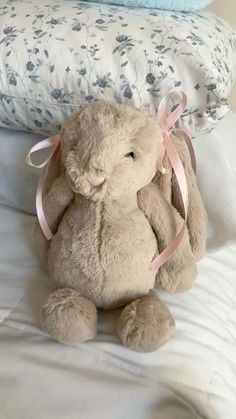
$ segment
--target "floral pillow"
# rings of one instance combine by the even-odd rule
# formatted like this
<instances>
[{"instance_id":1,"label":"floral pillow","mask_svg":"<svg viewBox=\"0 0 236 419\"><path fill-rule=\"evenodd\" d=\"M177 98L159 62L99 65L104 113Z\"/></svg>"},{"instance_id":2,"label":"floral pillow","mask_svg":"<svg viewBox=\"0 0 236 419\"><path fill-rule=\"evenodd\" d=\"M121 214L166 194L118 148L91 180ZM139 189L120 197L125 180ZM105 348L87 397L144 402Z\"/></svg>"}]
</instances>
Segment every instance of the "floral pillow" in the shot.
<instances>
[{"instance_id":1,"label":"floral pillow","mask_svg":"<svg viewBox=\"0 0 236 419\"><path fill-rule=\"evenodd\" d=\"M98 99L117 101L144 108L153 116L163 95L172 88L182 89L188 94L188 104L180 124L194 135L201 131L209 131L228 109L227 98L235 78L236 60L236 35L226 23L208 12L188 13L126 8L67 0L23 0L19 1L1 0L0 11L0 126L15 129L20 129L47 134L58 131L65 117L82 105Z\"/></svg>"}]
</instances>

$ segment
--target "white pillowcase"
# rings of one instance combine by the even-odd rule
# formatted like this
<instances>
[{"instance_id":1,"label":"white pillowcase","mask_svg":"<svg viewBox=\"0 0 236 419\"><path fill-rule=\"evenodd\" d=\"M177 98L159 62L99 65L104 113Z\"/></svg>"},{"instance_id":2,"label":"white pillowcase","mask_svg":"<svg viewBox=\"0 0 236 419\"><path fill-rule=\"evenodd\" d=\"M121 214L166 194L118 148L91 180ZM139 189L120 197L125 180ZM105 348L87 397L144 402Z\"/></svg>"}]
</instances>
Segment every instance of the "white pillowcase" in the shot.
<instances>
[{"instance_id":1,"label":"white pillowcase","mask_svg":"<svg viewBox=\"0 0 236 419\"><path fill-rule=\"evenodd\" d=\"M80 2L76 0L23 0L19 1L1 0L0 9L1 28L0 35L0 126L46 133L57 132L65 117L84 104L99 99L106 99L146 108L150 114L154 114L163 95L173 88L183 89L188 97L188 106L180 122L193 135L204 130L209 130L228 110L227 98L234 80L236 65L236 35L226 23L209 13L205 12L189 13L139 9Z\"/></svg>"}]
</instances>

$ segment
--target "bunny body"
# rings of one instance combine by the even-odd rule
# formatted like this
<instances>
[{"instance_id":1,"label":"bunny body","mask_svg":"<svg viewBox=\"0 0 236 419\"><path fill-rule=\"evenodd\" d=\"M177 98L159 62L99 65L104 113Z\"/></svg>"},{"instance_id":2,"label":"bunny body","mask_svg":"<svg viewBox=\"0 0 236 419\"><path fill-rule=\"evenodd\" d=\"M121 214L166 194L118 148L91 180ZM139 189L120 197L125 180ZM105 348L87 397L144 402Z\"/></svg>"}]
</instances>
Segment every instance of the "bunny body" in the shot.
<instances>
[{"instance_id":1,"label":"bunny body","mask_svg":"<svg viewBox=\"0 0 236 419\"><path fill-rule=\"evenodd\" d=\"M61 144L57 160L57 172L49 169L47 190L44 200L44 208L47 220L55 236L49 244L45 239L38 225L36 229L36 242L39 254L45 262L57 288L49 297L43 308L42 315L42 323L45 329L62 343L80 342L94 338L97 328L97 308L109 309L125 306L118 322L118 334L123 344L137 351L151 351L156 349L167 340L174 326L174 321L168 309L153 289L156 281L158 285L170 292L182 291L191 287L196 275L196 259L189 240L192 236L191 229L187 230L179 247L164 266L157 273L149 270L149 266L154 256L165 248L174 237L182 221L181 213L171 204L171 194L165 194L157 185L156 169L157 159L162 151L162 136L158 123L143 112L125 105L121 105L105 102L94 102L72 116L64 125L61 135ZM201 251L204 247L205 213L191 169L189 175L189 185L196 193L192 195L198 204L200 223L199 227L194 226L193 241Z\"/></svg>"},{"instance_id":2,"label":"bunny body","mask_svg":"<svg viewBox=\"0 0 236 419\"><path fill-rule=\"evenodd\" d=\"M62 220L58 231L52 240L49 251L49 270L58 288L71 287L94 303L97 308L112 308L119 307L130 302L139 297L145 295L154 287L156 273L149 270L150 262L157 251L157 245L156 238L148 221L144 214L137 205L137 198L133 197L128 198L128 202L95 202L78 195L71 206L67 211Z\"/></svg>"}]
</instances>

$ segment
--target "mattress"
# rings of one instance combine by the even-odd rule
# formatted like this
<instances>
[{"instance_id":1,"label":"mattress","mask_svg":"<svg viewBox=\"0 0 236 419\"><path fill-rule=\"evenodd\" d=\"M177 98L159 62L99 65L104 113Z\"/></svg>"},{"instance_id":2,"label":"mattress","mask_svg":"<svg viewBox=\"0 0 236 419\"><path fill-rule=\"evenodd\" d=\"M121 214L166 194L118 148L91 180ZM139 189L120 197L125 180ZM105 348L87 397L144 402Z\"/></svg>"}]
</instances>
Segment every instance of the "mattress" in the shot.
<instances>
[{"instance_id":1,"label":"mattress","mask_svg":"<svg viewBox=\"0 0 236 419\"><path fill-rule=\"evenodd\" d=\"M236 175L234 161L236 154L234 135L236 128L236 115L231 113L219 124L216 131L201 139L195 144L197 155L202 144L213 152L204 157L213 160L211 178L201 180L206 200L207 190L215 204L209 215L208 242L208 254L198 265L199 271L197 282L192 290L183 294L171 295L161 292L162 299L167 303L176 321L176 327L170 341L158 351L148 354L135 353L121 345L115 333L119 310L99 313L99 332L95 341L69 346L60 345L40 329L40 309L51 289L50 281L34 252L32 238L34 216L4 206L0 206L0 393L1 419L177 419L207 418L212 419L235 419L236 415L236 237L235 207ZM227 174L219 173L218 157L224 158ZM223 202L219 201L220 187L226 194ZM203 163L198 159L199 173Z\"/></svg>"}]
</instances>

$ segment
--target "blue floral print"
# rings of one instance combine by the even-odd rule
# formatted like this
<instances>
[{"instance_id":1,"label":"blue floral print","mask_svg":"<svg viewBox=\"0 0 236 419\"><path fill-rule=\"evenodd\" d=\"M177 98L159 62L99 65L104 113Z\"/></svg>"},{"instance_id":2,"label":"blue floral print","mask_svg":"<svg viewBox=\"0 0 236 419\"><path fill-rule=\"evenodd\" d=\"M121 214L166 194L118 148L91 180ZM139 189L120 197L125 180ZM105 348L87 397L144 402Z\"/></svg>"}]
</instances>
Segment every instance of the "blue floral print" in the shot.
<instances>
[{"instance_id":1,"label":"blue floral print","mask_svg":"<svg viewBox=\"0 0 236 419\"><path fill-rule=\"evenodd\" d=\"M5 127L46 133L52 133L58 130L66 117L83 105L99 99L104 100L112 100L144 108L150 115L154 115L162 96L173 88L185 90L188 97L188 105L178 125L188 130L193 137L198 132L209 131L226 112L229 106L227 98L235 78L236 64L236 35L226 23L208 12L185 13L122 7L74 0L20 0L1 0L0 8L0 126ZM175 105L174 100L166 106L170 111Z\"/></svg>"}]
</instances>

